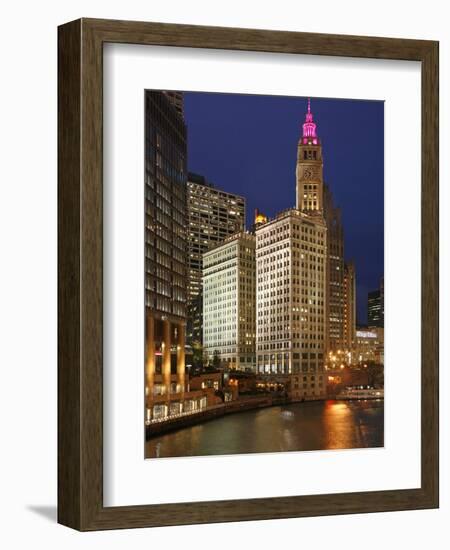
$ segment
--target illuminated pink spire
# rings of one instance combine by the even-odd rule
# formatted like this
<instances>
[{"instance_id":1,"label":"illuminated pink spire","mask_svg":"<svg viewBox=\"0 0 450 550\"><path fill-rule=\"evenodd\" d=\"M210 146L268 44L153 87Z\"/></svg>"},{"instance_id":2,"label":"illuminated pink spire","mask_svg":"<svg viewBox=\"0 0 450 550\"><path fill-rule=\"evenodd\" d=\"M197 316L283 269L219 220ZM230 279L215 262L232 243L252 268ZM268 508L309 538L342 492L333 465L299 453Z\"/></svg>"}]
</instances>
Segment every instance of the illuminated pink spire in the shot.
<instances>
[{"instance_id":1,"label":"illuminated pink spire","mask_svg":"<svg viewBox=\"0 0 450 550\"><path fill-rule=\"evenodd\" d=\"M303 138L317 138L316 129L316 125L313 121L313 115L311 112L311 105L310 98L308 98L308 109L305 118L305 122L303 125Z\"/></svg>"},{"instance_id":2,"label":"illuminated pink spire","mask_svg":"<svg viewBox=\"0 0 450 550\"><path fill-rule=\"evenodd\" d=\"M309 97L308 100L308 108L306 116L306 121L308 122L312 122L313 118L312 119L311 106L311 101Z\"/></svg>"}]
</instances>

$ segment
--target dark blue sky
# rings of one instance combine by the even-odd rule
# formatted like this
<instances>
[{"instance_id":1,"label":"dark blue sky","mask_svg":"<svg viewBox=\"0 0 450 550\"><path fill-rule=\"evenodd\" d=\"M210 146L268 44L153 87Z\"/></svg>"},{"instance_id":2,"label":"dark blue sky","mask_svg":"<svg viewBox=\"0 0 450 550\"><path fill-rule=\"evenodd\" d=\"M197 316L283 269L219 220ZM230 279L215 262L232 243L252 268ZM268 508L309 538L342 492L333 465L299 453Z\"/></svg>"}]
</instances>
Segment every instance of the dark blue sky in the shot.
<instances>
[{"instance_id":1,"label":"dark blue sky","mask_svg":"<svg viewBox=\"0 0 450 550\"><path fill-rule=\"evenodd\" d=\"M295 171L298 140L307 107L307 98L220 94L191 92L185 94L185 116L188 129L188 169L204 176L219 188L245 196L247 203L247 226L252 222L254 209L258 208L271 218L282 209L295 206ZM357 306L358 322L367 323L367 292L378 287L384 268L384 102L311 98L311 107L318 134L322 141L324 162L324 180L331 188L336 205L342 209L345 239L345 259L355 261L357 282Z\"/></svg>"}]
</instances>

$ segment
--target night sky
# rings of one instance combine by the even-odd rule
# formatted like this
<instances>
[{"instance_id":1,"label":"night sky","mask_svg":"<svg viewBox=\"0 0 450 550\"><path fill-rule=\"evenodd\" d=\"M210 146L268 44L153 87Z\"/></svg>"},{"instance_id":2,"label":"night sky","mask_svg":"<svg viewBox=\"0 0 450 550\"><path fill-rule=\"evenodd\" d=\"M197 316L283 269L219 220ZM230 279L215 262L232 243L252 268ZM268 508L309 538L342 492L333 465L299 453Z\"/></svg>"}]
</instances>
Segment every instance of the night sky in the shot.
<instances>
[{"instance_id":1,"label":"night sky","mask_svg":"<svg viewBox=\"0 0 450 550\"><path fill-rule=\"evenodd\" d=\"M281 210L295 206L296 179L295 174L297 147L307 107L307 98L201 93L185 93L185 117L188 130L188 170L204 176L218 187L245 196L247 206L247 226L251 226L255 207L271 218ZM373 101L321 99L311 98L311 109L322 144L324 163L324 181L330 186L336 205L342 209L345 241L345 260L354 260L356 269L358 323L365 324L367 320L367 292L378 288L384 265L384 102Z\"/></svg>"}]
</instances>

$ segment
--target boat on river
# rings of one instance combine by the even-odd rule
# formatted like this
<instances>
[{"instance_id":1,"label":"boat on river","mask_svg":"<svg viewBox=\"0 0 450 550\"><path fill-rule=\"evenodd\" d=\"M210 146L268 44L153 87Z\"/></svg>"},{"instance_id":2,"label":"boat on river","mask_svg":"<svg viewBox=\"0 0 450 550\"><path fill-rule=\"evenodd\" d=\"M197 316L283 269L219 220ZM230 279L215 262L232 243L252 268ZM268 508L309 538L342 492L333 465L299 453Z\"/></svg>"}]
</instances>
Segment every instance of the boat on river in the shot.
<instances>
[{"instance_id":1,"label":"boat on river","mask_svg":"<svg viewBox=\"0 0 450 550\"><path fill-rule=\"evenodd\" d=\"M336 396L336 400L363 400L384 399L384 389L380 388L367 387L361 386L357 386L355 387L349 387L345 389Z\"/></svg>"}]
</instances>

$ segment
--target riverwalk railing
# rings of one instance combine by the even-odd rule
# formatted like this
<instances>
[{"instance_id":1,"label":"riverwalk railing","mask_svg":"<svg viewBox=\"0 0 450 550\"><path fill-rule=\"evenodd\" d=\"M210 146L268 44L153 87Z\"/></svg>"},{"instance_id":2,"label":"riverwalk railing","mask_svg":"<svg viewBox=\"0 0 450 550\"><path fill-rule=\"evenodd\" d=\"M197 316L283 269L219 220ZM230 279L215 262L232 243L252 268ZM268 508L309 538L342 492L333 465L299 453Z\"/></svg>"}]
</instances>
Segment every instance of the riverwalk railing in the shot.
<instances>
[{"instance_id":1,"label":"riverwalk railing","mask_svg":"<svg viewBox=\"0 0 450 550\"><path fill-rule=\"evenodd\" d=\"M150 419L146 421L147 434L163 433L175 428L187 426L199 422L208 420L222 416L254 409L287 403L289 401L286 397L266 395L264 396L256 396L248 397L225 403L214 405L193 411L188 411L177 413L167 417L161 418Z\"/></svg>"},{"instance_id":2,"label":"riverwalk railing","mask_svg":"<svg viewBox=\"0 0 450 550\"><path fill-rule=\"evenodd\" d=\"M172 419L182 418L188 416L204 413L204 412L216 409L223 408L227 406L226 404L219 404L217 405L213 405L209 407L205 407L203 408L190 411L185 411L178 413L165 417L151 419L145 421L146 425L156 424L166 422Z\"/></svg>"}]
</instances>

